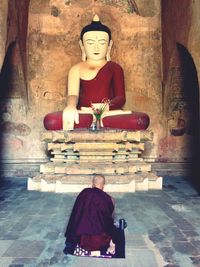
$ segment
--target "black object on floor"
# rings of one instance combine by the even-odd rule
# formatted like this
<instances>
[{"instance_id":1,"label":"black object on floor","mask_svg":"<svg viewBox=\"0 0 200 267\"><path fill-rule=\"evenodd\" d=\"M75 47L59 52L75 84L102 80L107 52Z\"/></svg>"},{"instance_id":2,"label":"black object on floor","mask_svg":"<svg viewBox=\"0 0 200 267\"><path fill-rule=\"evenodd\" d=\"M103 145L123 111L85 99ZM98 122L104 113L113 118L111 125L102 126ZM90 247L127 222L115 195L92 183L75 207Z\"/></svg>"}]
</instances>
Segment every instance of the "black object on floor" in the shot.
<instances>
[{"instance_id":1,"label":"black object on floor","mask_svg":"<svg viewBox=\"0 0 200 267\"><path fill-rule=\"evenodd\" d=\"M124 229L122 229L115 227L114 239L113 241L115 244L115 255L114 253L113 258L125 258L125 238Z\"/></svg>"}]
</instances>

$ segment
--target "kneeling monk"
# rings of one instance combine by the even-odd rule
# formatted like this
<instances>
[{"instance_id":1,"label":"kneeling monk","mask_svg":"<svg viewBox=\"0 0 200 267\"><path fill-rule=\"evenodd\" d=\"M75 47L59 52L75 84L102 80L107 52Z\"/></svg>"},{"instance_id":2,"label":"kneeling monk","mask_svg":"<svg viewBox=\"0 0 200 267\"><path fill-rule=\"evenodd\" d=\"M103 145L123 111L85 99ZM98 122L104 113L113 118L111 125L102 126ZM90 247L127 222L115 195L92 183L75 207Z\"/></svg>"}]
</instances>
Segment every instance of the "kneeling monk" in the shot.
<instances>
[{"instance_id":1,"label":"kneeling monk","mask_svg":"<svg viewBox=\"0 0 200 267\"><path fill-rule=\"evenodd\" d=\"M115 257L124 257L124 249L118 249L117 245L124 246L124 232L114 226L113 214L114 210L114 206L112 198L108 194L103 191L105 180L104 176L96 175L93 179L93 184L92 188L87 188L82 191L78 196L75 202L67 227L65 235L66 239L66 246L63 252L82 256L92 256L94 252L99 252L99 254L95 254L96 256L105 255L112 255L116 254ZM115 249L115 243L117 244Z\"/></svg>"},{"instance_id":2,"label":"kneeling monk","mask_svg":"<svg viewBox=\"0 0 200 267\"><path fill-rule=\"evenodd\" d=\"M140 112L125 112L121 110L125 102L125 90L123 69L116 63L110 60L110 53L112 45L111 32L109 28L101 23L97 15L95 15L92 23L84 27L81 32L80 41L80 45L82 52L82 59L83 61L71 67L68 76L68 91L67 106L63 111L47 114L44 120L44 125L47 130L72 130L75 128L88 128L92 125L93 118L92 112L82 111L79 110L90 107L95 104L100 105L104 99L108 99L110 104L109 106L110 112L108 111L106 115L102 120L103 127L131 130L142 130L147 128L149 124L149 118L147 114Z\"/></svg>"}]
</instances>

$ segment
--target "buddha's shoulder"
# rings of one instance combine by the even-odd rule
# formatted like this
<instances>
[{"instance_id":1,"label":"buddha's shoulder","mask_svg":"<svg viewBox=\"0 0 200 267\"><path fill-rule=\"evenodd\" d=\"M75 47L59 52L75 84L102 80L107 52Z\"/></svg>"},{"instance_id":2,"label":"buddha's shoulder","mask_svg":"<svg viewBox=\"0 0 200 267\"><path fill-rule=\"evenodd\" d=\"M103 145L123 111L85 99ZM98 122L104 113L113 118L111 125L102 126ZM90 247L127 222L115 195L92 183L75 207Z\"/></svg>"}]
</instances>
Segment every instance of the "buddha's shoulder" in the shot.
<instances>
[{"instance_id":1,"label":"buddha's shoulder","mask_svg":"<svg viewBox=\"0 0 200 267\"><path fill-rule=\"evenodd\" d=\"M78 63L74 64L76 65L71 66L70 70L69 68L69 73L75 74L73 73L79 73L81 66L81 64L82 62Z\"/></svg>"},{"instance_id":2,"label":"buddha's shoulder","mask_svg":"<svg viewBox=\"0 0 200 267\"><path fill-rule=\"evenodd\" d=\"M114 71L119 72L123 72L123 70L122 66L114 61L109 61L108 64L108 68L109 68Z\"/></svg>"},{"instance_id":3,"label":"buddha's shoulder","mask_svg":"<svg viewBox=\"0 0 200 267\"><path fill-rule=\"evenodd\" d=\"M77 63L70 68L69 72L74 73L79 73L84 70L91 70L91 65L86 62L82 61L84 62L81 62ZM118 70L122 70L122 66L117 63L113 61L108 61L107 64L106 64L101 68L107 68L115 70L115 69ZM99 69L99 67L96 68Z\"/></svg>"},{"instance_id":4,"label":"buddha's shoulder","mask_svg":"<svg viewBox=\"0 0 200 267\"><path fill-rule=\"evenodd\" d=\"M80 69L87 68L88 65L87 62L81 61L83 62L79 62L74 65L70 68L70 71L79 71Z\"/></svg>"},{"instance_id":5,"label":"buddha's shoulder","mask_svg":"<svg viewBox=\"0 0 200 267\"><path fill-rule=\"evenodd\" d=\"M121 68L122 68L120 64L114 61L108 61L108 62L112 67Z\"/></svg>"}]
</instances>

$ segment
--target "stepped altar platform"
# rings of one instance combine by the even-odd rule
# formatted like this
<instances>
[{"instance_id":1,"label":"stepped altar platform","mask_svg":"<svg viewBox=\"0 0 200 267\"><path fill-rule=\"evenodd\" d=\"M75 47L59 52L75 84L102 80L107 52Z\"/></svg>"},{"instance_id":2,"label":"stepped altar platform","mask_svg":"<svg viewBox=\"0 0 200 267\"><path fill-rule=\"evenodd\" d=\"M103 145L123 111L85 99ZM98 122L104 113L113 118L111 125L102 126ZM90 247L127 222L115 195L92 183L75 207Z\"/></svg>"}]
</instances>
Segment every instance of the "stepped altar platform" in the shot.
<instances>
[{"instance_id":1,"label":"stepped altar platform","mask_svg":"<svg viewBox=\"0 0 200 267\"><path fill-rule=\"evenodd\" d=\"M40 174L32 178L28 178L28 190L48 191L60 193L71 192L77 192L90 185L91 177L95 174L103 174L106 179L105 191L110 192L131 192L154 189L162 189L162 178L151 172L151 164L143 159L143 152L145 148L145 142L153 140L153 134L150 130L138 131L113 130L103 129L96 131L77 129L73 131L46 131L41 133L41 140L46 143L48 152L50 156L50 162L40 165Z\"/></svg>"}]
</instances>

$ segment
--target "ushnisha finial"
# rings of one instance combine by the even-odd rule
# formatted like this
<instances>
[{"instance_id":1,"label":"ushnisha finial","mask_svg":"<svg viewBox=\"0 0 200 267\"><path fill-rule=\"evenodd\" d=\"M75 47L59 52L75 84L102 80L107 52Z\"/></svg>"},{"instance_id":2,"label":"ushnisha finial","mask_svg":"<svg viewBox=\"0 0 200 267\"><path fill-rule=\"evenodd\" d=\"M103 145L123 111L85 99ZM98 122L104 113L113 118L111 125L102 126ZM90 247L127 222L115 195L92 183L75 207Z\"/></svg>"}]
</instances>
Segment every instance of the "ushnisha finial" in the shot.
<instances>
[{"instance_id":1,"label":"ushnisha finial","mask_svg":"<svg viewBox=\"0 0 200 267\"><path fill-rule=\"evenodd\" d=\"M98 15L96 13L93 18L93 22L99 22L100 20Z\"/></svg>"},{"instance_id":2,"label":"ushnisha finial","mask_svg":"<svg viewBox=\"0 0 200 267\"><path fill-rule=\"evenodd\" d=\"M111 32L109 28L105 25L101 23L98 15L96 14L95 14L91 23L92 24L87 25L83 28L81 32L80 39L83 40L83 37L84 33L88 32L89 31L102 31L107 32L109 36L109 40L111 40Z\"/></svg>"}]
</instances>

